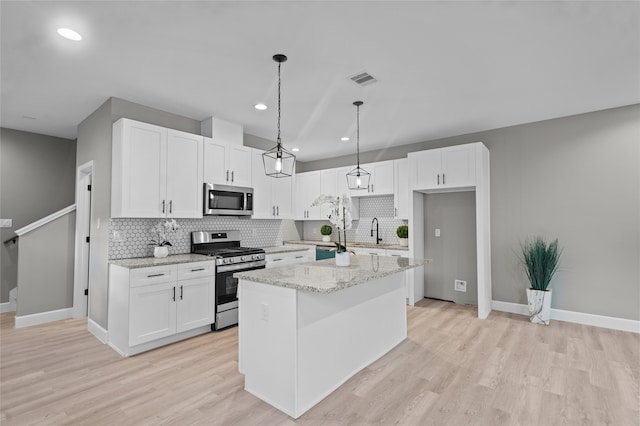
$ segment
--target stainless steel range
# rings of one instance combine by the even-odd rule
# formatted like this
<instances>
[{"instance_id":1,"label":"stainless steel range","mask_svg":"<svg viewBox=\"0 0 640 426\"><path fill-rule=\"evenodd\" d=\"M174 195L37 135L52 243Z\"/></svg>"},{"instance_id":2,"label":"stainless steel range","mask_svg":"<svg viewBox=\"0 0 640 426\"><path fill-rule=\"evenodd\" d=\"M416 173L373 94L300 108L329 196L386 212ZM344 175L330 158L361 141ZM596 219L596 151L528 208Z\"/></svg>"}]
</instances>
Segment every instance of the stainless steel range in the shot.
<instances>
[{"instance_id":1,"label":"stainless steel range","mask_svg":"<svg viewBox=\"0 0 640 426\"><path fill-rule=\"evenodd\" d=\"M236 272L246 271L265 268L266 263L264 249L240 247L240 231L200 231L191 233L191 252L216 257L215 295L216 305L216 319L211 330L217 330L238 324L238 309L237 290L238 280L232 276Z\"/></svg>"}]
</instances>

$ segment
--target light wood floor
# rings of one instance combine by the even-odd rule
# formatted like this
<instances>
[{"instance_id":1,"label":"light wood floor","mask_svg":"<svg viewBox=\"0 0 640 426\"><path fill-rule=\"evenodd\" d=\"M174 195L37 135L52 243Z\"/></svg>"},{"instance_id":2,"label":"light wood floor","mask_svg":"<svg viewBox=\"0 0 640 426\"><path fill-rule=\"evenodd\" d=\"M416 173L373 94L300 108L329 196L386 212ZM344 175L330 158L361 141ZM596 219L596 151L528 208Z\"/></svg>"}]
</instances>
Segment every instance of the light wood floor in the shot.
<instances>
[{"instance_id":1,"label":"light wood floor","mask_svg":"<svg viewBox=\"0 0 640 426\"><path fill-rule=\"evenodd\" d=\"M1 314L0 421L3 425L53 424L94 425L198 424L203 425L396 425L635 425L639 425L640 335L555 321L548 327L530 324L526 317L493 312L487 321L477 320L475 308L425 299L417 306L408 308L409 337L391 352L352 378L340 388L296 421L276 410L243 390L243 376L237 372L237 328L201 336L129 358L122 358L86 331L86 319L69 320L14 330L14 316L10 313Z\"/></svg>"}]
</instances>

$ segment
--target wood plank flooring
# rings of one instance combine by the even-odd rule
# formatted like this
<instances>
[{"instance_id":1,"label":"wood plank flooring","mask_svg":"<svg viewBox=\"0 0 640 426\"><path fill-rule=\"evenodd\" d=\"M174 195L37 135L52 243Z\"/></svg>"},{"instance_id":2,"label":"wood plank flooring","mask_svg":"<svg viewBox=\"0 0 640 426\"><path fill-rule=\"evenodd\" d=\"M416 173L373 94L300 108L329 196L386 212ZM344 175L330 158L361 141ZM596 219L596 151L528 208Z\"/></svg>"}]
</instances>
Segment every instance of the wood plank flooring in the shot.
<instances>
[{"instance_id":1,"label":"wood plank flooring","mask_svg":"<svg viewBox=\"0 0 640 426\"><path fill-rule=\"evenodd\" d=\"M640 335L556 321L548 327L530 324L525 316L493 312L487 320L478 320L473 307L425 299L414 307L408 307L408 338L382 358L359 373L296 421L243 390L243 376L237 372L237 328L200 336L130 358L123 358L107 346L102 344L86 330L86 319L76 319L19 329L14 328L14 314L0 314L0 424L5 425L51 424L56 425L292 425L640 425Z\"/></svg>"}]
</instances>

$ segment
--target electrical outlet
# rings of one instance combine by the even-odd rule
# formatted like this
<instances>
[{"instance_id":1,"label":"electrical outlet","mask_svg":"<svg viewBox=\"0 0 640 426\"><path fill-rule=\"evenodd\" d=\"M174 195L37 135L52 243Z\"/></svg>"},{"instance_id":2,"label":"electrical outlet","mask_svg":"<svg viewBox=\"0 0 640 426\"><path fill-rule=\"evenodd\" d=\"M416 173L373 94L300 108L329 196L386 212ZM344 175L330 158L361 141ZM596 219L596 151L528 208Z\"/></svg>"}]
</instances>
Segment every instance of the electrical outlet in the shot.
<instances>
[{"instance_id":1,"label":"electrical outlet","mask_svg":"<svg viewBox=\"0 0 640 426\"><path fill-rule=\"evenodd\" d=\"M435 231L435 237L440 237L441 235L441 230L438 228L436 228Z\"/></svg>"},{"instance_id":2,"label":"electrical outlet","mask_svg":"<svg viewBox=\"0 0 640 426\"><path fill-rule=\"evenodd\" d=\"M261 319L265 322L269 322L269 305L265 303L262 303L261 306Z\"/></svg>"},{"instance_id":3,"label":"electrical outlet","mask_svg":"<svg viewBox=\"0 0 640 426\"><path fill-rule=\"evenodd\" d=\"M0 228L11 228L12 226L12 219L0 219Z\"/></svg>"},{"instance_id":4,"label":"electrical outlet","mask_svg":"<svg viewBox=\"0 0 640 426\"><path fill-rule=\"evenodd\" d=\"M467 284L467 282L465 281L459 280L455 280L454 283L454 290L457 291L462 292L466 292Z\"/></svg>"}]
</instances>

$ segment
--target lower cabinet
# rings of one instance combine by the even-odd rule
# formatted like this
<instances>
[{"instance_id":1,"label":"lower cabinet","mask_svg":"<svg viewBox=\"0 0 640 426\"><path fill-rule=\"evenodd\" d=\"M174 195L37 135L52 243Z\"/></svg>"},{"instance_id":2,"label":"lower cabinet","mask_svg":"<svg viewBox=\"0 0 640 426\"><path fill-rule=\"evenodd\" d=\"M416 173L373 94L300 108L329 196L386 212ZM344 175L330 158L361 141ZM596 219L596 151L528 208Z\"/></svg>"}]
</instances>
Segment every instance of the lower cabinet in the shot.
<instances>
[{"instance_id":1,"label":"lower cabinet","mask_svg":"<svg viewBox=\"0 0 640 426\"><path fill-rule=\"evenodd\" d=\"M122 355L129 356L170 343L210 331L210 325L215 321L215 261L206 261L163 266L131 269L115 265L110 265L108 321L109 345Z\"/></svg>"},{"instance_id":2,"label":"lower cabinet","mask_svg":"<svg viewBox=\"0 0 640 426\"><path fill-rule=\"evenodd\" d=\"M266 265L266 269L274 268L286 265L315 261L315 245L313 249L302 249L299 251L280 253L274 253L265 255Z\"/></svg>"}]
</instances>

